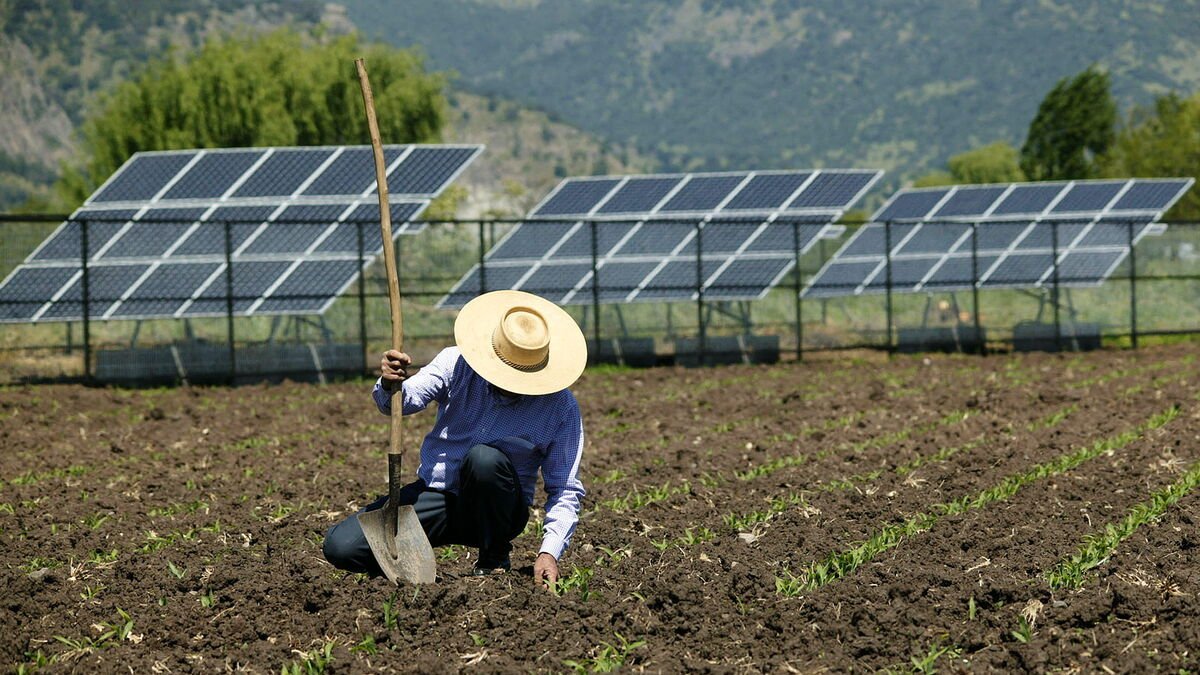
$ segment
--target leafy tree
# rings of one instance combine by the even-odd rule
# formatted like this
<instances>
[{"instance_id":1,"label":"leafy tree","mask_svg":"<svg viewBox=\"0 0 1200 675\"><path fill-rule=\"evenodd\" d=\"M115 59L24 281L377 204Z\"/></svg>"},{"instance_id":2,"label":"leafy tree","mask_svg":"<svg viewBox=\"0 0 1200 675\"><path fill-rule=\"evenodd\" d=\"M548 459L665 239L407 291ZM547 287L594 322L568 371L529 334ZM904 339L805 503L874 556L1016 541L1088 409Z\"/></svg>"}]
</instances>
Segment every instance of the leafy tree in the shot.
<instances>
[{"instance_id":1,"label":"leafy tree","mask_svg":"<svg viewBox=\"0 0 1200 675\"><path fill-rule=\"evenodd\" d=\"M120 84L103 96L96 113L85 121L82 132L83 157L78 168L66 168L57 188L65 207L75 206L136 151L207 147L232 147L366 143L369 139L353 59L360 56L367 59L382 138L388 143L438 141L445 118L444 77L425 72L421 57L414 52L359 42L358 36L345 36L320 45L315 38L284 29L266 35L213 40L192 54L151 62L135 79Z\"/></svg>"},{"instance_id":2,"label":"leafy tree","mask_svg":"<svg viewBox=\"0 0 1200 675\"><path fill-rule=\"evenodd\" d=\"M1017 182L1027 180L1018 163L1018 151L1006 142L997 142L982 147L967 151L951 157L947 163L947 171L935 172L922 177L915 182L915 187L928 187L944 185Z\"/></svg>"},{"instance_id":3,"label":"leafy tree","mask_svg":"<svg viewBox=\"0 0 1200 675\"><path fill-rule=\"evenodd\" d=\"M1174 94L1159 97L1151 107L1135 107L1118 133L1110 152L1103 160L1104 175L1115 177L1177 177L1200 176L1200 92L1186 99ZM1200 190L1195 185L1169 213L1168 218L1200 220Z\"/></svg>"},{"instance_id":4,"label":"leafy tree","mask_svg":"<svg viewBox=\"0 0 1200 675\"><path fill-rule=\"evenodd\" d=\"M1108 74L1093 66L1071 78L1063 78L1043 99L1030 126L1026 141L1021 150L1020 166L1030 180L1084 179L1098 175L1097 158L1108 150L1115 137L1114 129L1117 119L1116 107L1110 92L1110 79Z\"/></svg>"}]
</instances>

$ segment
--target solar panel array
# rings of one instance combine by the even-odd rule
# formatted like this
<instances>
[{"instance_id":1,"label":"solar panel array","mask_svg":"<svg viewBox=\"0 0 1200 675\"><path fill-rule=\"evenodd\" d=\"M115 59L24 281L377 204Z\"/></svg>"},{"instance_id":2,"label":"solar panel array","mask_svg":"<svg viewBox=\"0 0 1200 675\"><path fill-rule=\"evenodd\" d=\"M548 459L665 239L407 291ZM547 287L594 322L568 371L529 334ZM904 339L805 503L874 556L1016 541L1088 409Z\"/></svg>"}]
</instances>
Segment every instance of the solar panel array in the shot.
<instances>
[{"instance_id":1,"label":"solar panel array","mask_svg":"<svg viewBox=\"0 0 1200 675\"><path fill-rule=\"evenodd\" d=\"M894 292L970 289L978 279L978 288L1038 287L1055 283L1066 286L1095 286L1107 279L1142 237L1166 228L1156 220L1190 188L1193 178L1078 181L944 187L900 190L828 260L803 291L807 297L833 297L885 291L889 284ZM886 254L890 238L890 270Z\"/></svg>"},{"instance_id":2,"label":"solar panel array","mask_svg":"<svg viewBox=\"0 0 1200 675\"><path fill-rule=\"evenodd\" d=\"M213 316L226 314L226 227L228 223L232 268L233 311L239 315L322 313L359 275L359 228L363 236L363 253L368 261L382 251L374 162L370 146L336 146L164 151L136 153L0 285L0 322L62 321L83 319L82 223L87 221L88 317L95 319L130 319ZM479 145L390 145L384 147L394 235L417 232L425 225L411 221L483 151Z\"/></svg>"},{"instance_id":3,"label":"solar panel array","mask_svg":"<svg viewBox=\"0 0 1200 675\"><path fill-rule=\"evenodd\" d=\"M729 173L704 173L566 178L486 255L483 266L475 265L439 303L439 307L460 307L481 292L502 289L526 290L561 304L591 304L594 295L603 303L672 301L695 298L698 286L704 289L704 297L715 300L760 299L795 265L796 251L806 252L816 240L841 230L832 223L879 179L883 172L864 170L808 170ZM593 275L593 226L596 269Z\"/></svg>"}]
</instances>

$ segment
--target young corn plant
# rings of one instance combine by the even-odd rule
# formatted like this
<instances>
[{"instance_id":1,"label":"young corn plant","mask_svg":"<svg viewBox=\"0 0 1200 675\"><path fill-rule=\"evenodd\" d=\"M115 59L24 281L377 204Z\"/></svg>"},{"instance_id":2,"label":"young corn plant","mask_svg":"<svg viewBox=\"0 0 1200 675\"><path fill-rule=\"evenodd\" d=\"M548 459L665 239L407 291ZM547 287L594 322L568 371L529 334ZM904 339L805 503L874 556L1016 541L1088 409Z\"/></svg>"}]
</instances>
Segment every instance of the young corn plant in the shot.
<instances>
[{"instance_id":1,"label":"young corn plant","mask_svg":"<svg viewBox=\"0 0 1200 675\"><path fill-rule=\"evenodd\" d=\"M1052 588L1077 588L1083 585L1086 573L1106 561L1120 543L1132 535L1140 527L1156 520L1200 483L1200 464L1196 464L1172 485L1151 494L1149 499L1132 507L1120 521L1107 524L1102 532L1087 536L1077 551L1056 565L1044 575Z\"/></svg>"},{"instance_id":2,"label":"young corn plant","mask_svg":"<svg viewBox=\"0 0 1200 675\"><path fill-rule=\"evenodd\" d=\"M292 650L298 655L299 659L289 664L284 665L281 670L281 675L320 675L326 672L329 665L333 660L332 651L336 644L336 640L330 640L318 647L306 652L298 650Z\"/></svg>"},{"instance_id":3,"label":"young corn plant","mask_svg":"<svg viewBox=\"0 0 1200 675\"><path fill-rule=\"evenodd\" d=\"M551 582L549 586L551 592L555 595L561 597L572 591L578 591L581 600L586 602L591 597L590 582L594 574L594 569L583 567L573 566L571 573L561 577L555 582Z\"/></svg>"},{"instance_id":4,"label":"young corn plant","mask_svg":"<svg viewBox=\"0 0 1200 675\"><path fill-rule=\"evenodd\" d=\"M1049 462L1037 465L1030 470L1009 476L998 484L975 495L967 495L951 502L934 504L929 511L911 516L902 523L885 526L865 541L854 547L833 553L823 560L810 563L798 576L786 569L783 576L776 576L777 593L787 596L794 596L823 586L843 578L883 552L897 546L905 539L931 528L942 518L985 507L995 502L1009 498L1026 485L1049 476L1064 473L1102 454L1124 447L1149 431L1160 428L1178 416L1179 408L1172 406L1132 429L1064 454Z\"/></svg>"},{"instance_id":5,"label":"young corn plant","mask_svg":"<svg viewBox=\"0 0 1200 675\"><path fill-rule=\"evenodd\" d=\"M630 641L619 633L615 633L617 644L601 641L599 645L591 651L596 655L580 660L564 660L563 664L576 673L604 673L616 671L626 664L631 652L646 645L646 640Z\"/></svg>"}]
</instances>

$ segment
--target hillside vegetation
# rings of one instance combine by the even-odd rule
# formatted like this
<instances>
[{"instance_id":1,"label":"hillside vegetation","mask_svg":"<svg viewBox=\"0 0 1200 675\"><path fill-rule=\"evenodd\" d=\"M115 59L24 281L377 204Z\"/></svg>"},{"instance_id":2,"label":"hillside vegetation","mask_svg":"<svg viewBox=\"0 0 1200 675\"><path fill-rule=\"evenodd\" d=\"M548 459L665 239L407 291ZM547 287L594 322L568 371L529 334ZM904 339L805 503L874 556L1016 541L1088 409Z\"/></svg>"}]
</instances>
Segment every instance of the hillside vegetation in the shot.
<instances>
[{"instance_id":1,"label":"hillside vegetation","mask_svg":"<svg viewBox=\"0 0 1200 675\"><path fill-rule=\"evenodd\" d=\"M1057 81L1095 63L1112 74L1114 96L1122 110L1172 90L1200 90L1200 52L1193 47L1200 36L1200 2L1193 0L1024 1L998 0L847 3L836 0L581 0L550 2L535 0L409 0L400 7L385 0L343 0L353 21L369 34L403 45L421 44L434 68L454 69L466 87L528 101L606 139L632 141L670 168L748 168L822 165L890 168L889 184L941 165L951 155L1000 140L1019 147L1040 99Z\"/></svg>"}]
</instances>

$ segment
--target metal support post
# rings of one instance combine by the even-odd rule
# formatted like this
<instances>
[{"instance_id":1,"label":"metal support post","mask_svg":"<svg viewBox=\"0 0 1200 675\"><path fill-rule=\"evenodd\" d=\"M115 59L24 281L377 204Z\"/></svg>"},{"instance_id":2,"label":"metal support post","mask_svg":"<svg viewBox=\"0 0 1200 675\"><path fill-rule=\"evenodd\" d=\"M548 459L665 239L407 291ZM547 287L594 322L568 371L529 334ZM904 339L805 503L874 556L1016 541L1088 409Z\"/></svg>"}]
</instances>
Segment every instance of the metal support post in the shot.
<instances>
[{"instance_id":1,"label":"metal support post","mask_svg":"<svg viewBox=\"0 0 1200 675\"><path fill-rule=\"evenodd\" d=\"M894 351L893 316L893 298L892 259L892 240L891 221L885 221L884 225L885 235L885 262L886 320L887 349L890 355Z\"/></svg>"},{"instance_id":2,"label":"metal support post","mask_svg":"<svg viewBox=\"0 0 1200 675\"><path fill-rule=\"evenodd\" d=\"M698 335L698 362L701 366L707 363L706 333L706 322L704 314L703 283L703 266L702 255L703 251L702 242L703 222L697 222L696 227L696 281L697 303Z\"/></svg>"},{"instance_id":3,"label":"metal support post","mask_svg":"<svg viewBox=\"0 0 1200 675\"><path fill-rule=\"evenodd\" d=\"M794 301L795 305L796 329L797 342L796 353L797 360L803 360L803 344L804 338L802 308L802 277L801 262L800 228L798 219L792 221L795 266Z\"/></svg>"},{"instance_id":4,"label":"metal support post","mask_svg":"<svg viewBox=\"0 0 1200 675\"><path fill-rule=\"evenodd\" d=\"M1051 221L1052 245L1052 267L1053 283L1052 296L1055 333L1055 349L1059 352L1063 351L1060 310L1060 295L1058 253L1059 249L1057 221Z\"/></svg>"},{"instance_id":5,"label":"metal support post","mask_svg":"<svg viewBox=\"0 0 1200 675\"><path fill-rule=\"evenodd\" d=\"M356 222L356 229L358 264L357 296L358 304L360 349L362 358L361 373L366 376L370 371L370 363L367 327L365 295L365 248L363 228L364 222Z\"/></svg>"},{"instance_id":6,"label":"metal support post","mask_svg":"<svg viewBox=\"0 0 1200 675\"><path fill-rule=\"evenodd\" d=\"M598 257L598 225L595 220L588 223L590 230L592 297L593 339L597 355L599 355L601 334L599 310L600 309L599 298Z\"/></svg>"},{"instance_id":7,"label":"metal support post","mask_svg":"<svg viewBox=\"0 0 1200 675\"><path fill-rule=\"evenodd\" d=\"M979 296L978 243L978 223L973 221L971 225L971 256L973 313L975 333L980 354L986 356L987 352L985 341L983 337L980 313Z\"/></svg>"},{"instance_id":8,"label":"metal support post","mask_svg":"<svg viewBox=\"0 0 1200 675\"><path fill-rule=\"evenodd\" d=\"M1134 246L1134 224L1131 219L1127 224L1127 242L1129 249L1130 266L1129 271L1130 297L1131 343L1134 350L1139 348L1138 327L1137 302L1137 261Z\"/></svg>"},{"instance_id":9,"label":"metal support post","mask_svg":"<svg viewBox=\"0 0 1200 675\"><path fill-rule=\"evenodd\" d=\"M225 263L226 267L225 277L226 318L229 359L229 381L231 385L236 381L237 367L237 357L234 314L234 291L232 257L233 247L231 225L230 220L223 221Z\"/></svg>"},{"instance_id":10,"label":"metal support post","mask_svg":"<svg viewBox=\"0 0 1200 675\"><path fill-rule=\"evenodd\" d=\"M90 309L89 240L89 230L87 219L80 221L81 231L81 261L82 275L81 279L82 287L82 326L84 378L90 381L91 377Z\"/></svg>"}]
</instances>

